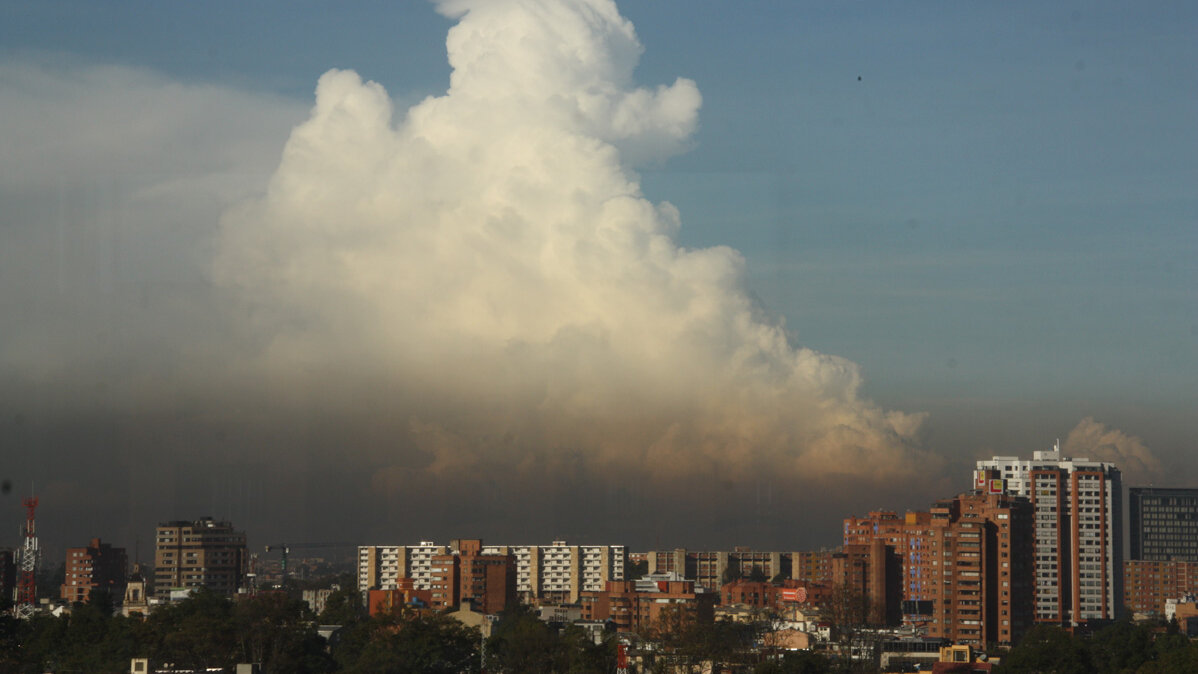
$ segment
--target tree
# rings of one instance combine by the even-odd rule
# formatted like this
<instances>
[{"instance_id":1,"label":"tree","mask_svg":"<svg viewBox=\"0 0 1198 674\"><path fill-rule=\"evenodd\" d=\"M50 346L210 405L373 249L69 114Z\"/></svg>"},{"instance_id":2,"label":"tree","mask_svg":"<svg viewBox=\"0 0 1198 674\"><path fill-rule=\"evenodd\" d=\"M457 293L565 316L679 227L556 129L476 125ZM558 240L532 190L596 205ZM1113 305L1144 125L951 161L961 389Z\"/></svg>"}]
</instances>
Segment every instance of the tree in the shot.
<instances>
[{"instance_id":1,"label":"tree","mask_svg":"<svg viewBox=\"0 0 1198 674\"><path fill-rule=\"evenodd\" d=\"M319 617L320 624L329 625L347 625L361 620L363 616L363 609L361 603L361 597L357 590L348 586L342 586L342 588L334 591L326 598L324 609Z\"/></svg>"},{"instance_id":2,"label":"tree","mask_svg":"<svg viewBox=\"0 0 1198 674\"><path fill-rule=\"evenodd\" d=\"M480 667L479 645L481 638L477 629L467 627L452 618L442 615L427 615L403 611L370 619L355 624L334 653L343 672L355 673L400 674L453 674L479 672Z\"/></svg>"},{"instance_id":3,"label":"tree","mask_svg":"<svg viewBox=\"0 0 1198 674\"><path fill-rule=\"evenodd\" d=\"M333 664L332 659L324 653L323 642L317 634L307 604L283 594L271 592L242 599L235 603L231 617L236 631L240 661L259 663L264 674L331 671Z\"/></svg>"},{"instance_id":4,"label":"tree","mask_svg":"<svg viewBox=\"0 0 1198 674\"><path fill-rule=\"evenodd\" d=\"M94 607L105 616L113 616L115 605L115 600L110 589L99 587L94 587L89 593L87 604Z\"/></svg>"},{"instance_id":5,"label":"tree","mask_svg":"<svg viewBox=\"0 0 1198 674\"><path fill-rule=\"evenodd\" d=\"M487 661L489 670L516 673L551 673L560 671L564 660L556 633L533 613L528 606L518 605L503 612L487 642Z\"/></svg>"},{"instance_id":6,"label":"tree","mask_svg":"<svg viewBox=\"0 0 1198 674\"><path fill-rule=\"evenodd\" d=\"M568 674L606 674L615 671L617 662L617 644L613 633L607 634L600 643L595 643L587 632L577 626L569 625L559 635L561 651L565 654L567 666L565 670Z\"/></svg>"},{"instance_id":7,"label":"tree","mask_svg":"<svg viewBox=\"0 0 1198 674\"><path fill-rule=\"evenodd\" d=\"M1145 663L1154 659L1157 654L1153 644L1153 637L1150 629L1144 626L1134 625L1128 621L1120 621L1101 630L1088 642L1092 662L1102 671L1115 673L1127 671L1135 671Z\"/></svg>"},{"instance_id":8,"label":"tree","mask_svg":"<svg viewBox=\"0 0 1198 674\"><path fill-rule=\"evenodd\" d=\"M1159 661L1146 663L1140 670L1146 674L1191 674L1198 671L1198 647L1188 641L1175 640L1169 639L1170 643L1161 653Z\"/></svg>"},{"instance_id":9,"label":"tree","mask_svg":"<svg viewBox=\"0 0 1198 674\"><path fill-rule=\"evenodd\" d=\"M1000 672L1040 672L1058 674L1085 674L1096 671L1088 650L1071 635L1058 627L1047 625L1037 625L1027 633L1017 646L1011 649L1001 665Z\"/></svg>"},{"instance_id":10,"label":"tree","mask_svg":"<svg viewBox=\"0 0 1198 674\"><path fill-rule=\"evenodd\" d=\"M729 561L721 577L721 584L726 584L738 581L744 577L738 561L730 560Z\"/></svg>"},{"instance_id":11,"label":"tree","mask_svg":"<svg viewBox=\"0 0 1198 674\"><path fill-rule=\"evenodd\" d=\"M185 600L164 606L153 612L149 619L153 634L150 657L157 661L173 663L180 668L231 668L235 665L239 648L232 619L232 603L229 599L201 586Z\"/></svg>"},{"instance_id":12,"label":"tree","mask_svg":"<svg viewBox=\"0 0 1198 674\"><path fill-rule=\"evenodd\" d=\"M870 597L858 587L847 584L833 587L823 608L832 628L832 638L837 646L841 670L851 671L856 667L853 656L863 649L870 638L865 629L869 622L871 604Z\"/></svg>"}]
</instances>

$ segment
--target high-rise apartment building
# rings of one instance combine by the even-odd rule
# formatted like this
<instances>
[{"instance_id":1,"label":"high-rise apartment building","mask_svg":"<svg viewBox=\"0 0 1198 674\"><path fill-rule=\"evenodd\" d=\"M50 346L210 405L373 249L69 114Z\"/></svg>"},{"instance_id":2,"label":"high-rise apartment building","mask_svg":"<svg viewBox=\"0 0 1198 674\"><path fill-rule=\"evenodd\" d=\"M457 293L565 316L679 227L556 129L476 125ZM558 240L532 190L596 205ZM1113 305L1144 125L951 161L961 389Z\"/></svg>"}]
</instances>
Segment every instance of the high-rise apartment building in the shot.
<instances>
[{"instance_id":1,"label":"high-rise apartment building","mask_svg":"<svg viewBox=\"0 0 1198 674\"><path fill-rule=\"evenodd\" d=\"M93 538L88 546L68 549L66 553L64 581L60 589L60 597L67 602L87 602L93 589L101 589L109 591L114 602L119 602L124 595L127 570L127 556L124 548L113 548L110 544L104 543L98 538Z\"/></svg>"},{"instance_id":2,"label":"high-rise apartment building","mask_svg":"<svg viewBox=\"0 0 1198 674\"><path fill-rule=\"evenodd\" d=\"M510 554L485 553L481 540L464 540L456 542L460 562L458 599L460 604L469 603L475 612L491 615L497 614L518 602L518 583L515 558Z\"/></svg>"},{"instance_id":3,"label":"high-rise apartment building","mask_svg":"<svg viewBox=\"0 0 1198 674\"><path fill-rule=\"evenodd\" d=\"M168 599L172 590L206 587L218 593L232 596L244 585L248 559L245 533L234 530L230 522L203 518L195 521L175 521L160 523L156 530L156 541L154 589L156 598Z\"/></svg>"},{"instance_id":4,"label":"high-rise apartment building","mask_svg":"<svg viewBox=\"0 0 1198 674\"><path fill-rule=\"evenodd\" d=\"M1128 491L1129 498L1130 560L1198 562L1198 489L1142 487L1130 487Z\"/></svg>"},{"instance_id":5,"label":"high-rise apartment building","mask_svg":"<svg viewBox=\"0 0 1198 674\"><path fill-rule=\"evenodd\" d=\"M485 614L497 614L517 602L517 585L515 560L511 554L484 554L481 539L455 541L450 545L454 552L435 555L431 558L430 608L437 610L455 608L464 603L468 603L474 611Z\"/></svg>"},{"instance_id":6,"label":"high-rise apartment building","mask_svg":"<svg viewBox=\"0 0 1198 674\"><path fill-rule=\"evenodd\" d=\"M1031 543L1031 505L1026 499L997 494L971 493L936 502L929 512L908 512L901 518L894 512L871 512L867 517L845 519L844 561L834 565L834 583L859 589L869 598L872 622L896 622L901 596L903 621L919 628L926 635L981 647L991 643L1011 645L1030 627L1032 604Z\"/></svg>"},{"instance_id":7,"label":"high-rise apartment building","mask_svg":"<svg viewBox=\"0 0 1198 674\"><path fill-rule=\"evenodd\" d=\"M431 594L430 609L441 610L458 607L459 587L460 559L457 554L447 553L433 556L431 563L431 571L430 588Z\"/></svg>"},{"instance_id":8,"label":"high-rise apartment building","mask_svg":"<svg viewBox=\"0 0 1198 674\"><path fill-rule=\"evenodd\" d=\"M1095 620L1109 620L1118 617L1123 603L1122 492L1120 472L1114 464L1061 456L1059 445L1050 451L1036 451L1030 461L1015 457L998 457L976 462L975 490L1026 496L1031 500L1034 514L1035 621L1071 626Z\"/></svg>"},{"instance_id":9,"label":"high-rise apartment building","mask_svg":"<svg viewBox=\"0 0 1198 674\"><path fill-rule=\"evenodd\" d=\"M523 599L563 602L577 602L582 591L602 591L608 581L625 579L626 547L618 545L569 545L564 541L555 541L549 546L519 546L489 545L481 546L480 556L511 557L515 565L516 590ZM434 576L434 557L459 554L470 538L442 546L426 540L417 546L360 546L358 564L359 587L363 592L374 589L394 589L401 578L412 578L416 590L432 590Z\"/></svg>"},{"instance_id":10,"label":"high-rise apartment building","mask_svg":"<svg viewBox=\"0 0 1198 674\"><path fill-rule=\"evenodd\" d=\"M869 624L877 626L898 624L900 617L902 560L900 554L901 546L889 544L884 538L877 538L869 542L845 544L832 558L832 586L846 592L837 611L851 607L854 602L847 598L855 594L865 600L863 616L852 615L856 611L850 610L836 619L849 621L862 619Z\"/></svg>"},{"instance_id":11,"label":"high-rise apartment building","mask_svg":"<svg viewBox=\"0 0 1198 674\"><path fill-rule=\"evenodd\" d=\"M675 573L684 578L694 580L696 585L709 592L718 593L724 583L741 578L764 577L767 581L779 575L789 577L793 572L793 559L791 553L752 550L746 547L736 547L732 550L718 551L699 551L682 548L648 552L648 574Z\"/></svg>"},{"instance_id":12,"label":"high-rise apartment building","mask_svg":"<svg viewBox=\"0 0 1198 674\"><path fill-rule=\"evenodd\" d=\"M450 547L430 541L421 541L418 545L408 546L401 545L387 546L358 546L358 587L360 591L398 589L400 579L410 579L415 590L431 590L433 574L432 569L432 560L434 556L450 553Z\"/></svg>"}]
</instances>

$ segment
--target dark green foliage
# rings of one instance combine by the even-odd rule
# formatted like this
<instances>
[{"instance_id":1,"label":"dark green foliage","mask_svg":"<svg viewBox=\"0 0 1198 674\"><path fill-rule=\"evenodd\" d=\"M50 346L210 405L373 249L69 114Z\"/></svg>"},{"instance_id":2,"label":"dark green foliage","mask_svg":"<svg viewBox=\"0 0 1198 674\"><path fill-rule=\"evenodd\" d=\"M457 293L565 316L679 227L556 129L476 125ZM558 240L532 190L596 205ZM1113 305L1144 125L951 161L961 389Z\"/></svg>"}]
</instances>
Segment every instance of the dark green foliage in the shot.
<instances>
[{"instance_id":1,"label":"dark green foliage","mask_svg":"<svg viewBox=\"0 0 1198 674\"><path fill-rule=\"evenodd\" d=\"M237 645L232 618L232 601L205 588L201 588L184 601L165 606L155 611L150 618L153 643L149 649L149 656L156 662L169 662L180 668L230 667L236 664Z\"/></svg>"},{"instance_id":2,"label":"dark green foliage","mask_svg":"<svg viewBox=\"0 0 1198 674\"><path fill-rule=\"evenodd\" d=\"M1156 652L1154 646L1152 633L1146 628L1134 625L1126 621L1121 621L1098 632L1091 640L1090 649L1093 663L1104 671L1113 672L1134 672L1145 663L1155 659Z\"/></svg>"},{"instance_id":3,"label":"dark green foliage","mask_svg":"<svg viewBox=\"0 0 1198 674\"><path fill-rule=\"evenodd\" d=\"M738 561L730 560L725 568L721 578L721 583L726 584L738 581L743 579L743 574Z\"/></svg>"},{"instance_id":4,"label":"dark green foliage","mask_svg":"<svg viewBox=\"0 0 1198 674\"><path fill-rule=\"evenodd\" d=\"M359 614L356 592L335 593L323 617L338 616L342 629L328 645L316 633L316 621L305 604L282 593L264 593L236 601L201 590L188 599L159 608L147 618L111 616L110 598L99 592L63 617L39 615L22 622L0 614L0 674L72 671L102 674L127 672L132 657L149 657L158 665L171 663L180 668L218 667L229 671L236 662L258 662L265 674L397 673L474 674L482 670L483 654L480 633L447 616L404 612L370 619ZM1120 622L1085 638L1051 626L1036 626L1002 659L1001 672L1128 674L1177 674L1198 672L1198 647L1173 627ZM820 674L861 669L869 664L804 652L786 652L762 661L757 647L762 641L764 624L726 622L698 623L677 612L667 612L645 633L660 645L653 668L700 666L760 674ZM596 645L583 629L544 624L530 609L519 605L502 616L485 645L487 671L510 673L597 674L615 671L616 645L611 635ZM865 606L858 597L846 596L843 624L850 635Z\"/></svg>"},{"instance_id":5,"label":"dark green foliage","mask_svg":"<svg viewBox=\"0 0 1198 674\"><path fill-rule=\"evenodd\" d=\"M1110 626L1087 638L1074 636L1056 627L1036 626L1002 661L1001 673L1039 672L1050 673L1093 672L1097 674L1180 674L1198 671L1198 646L1177 632L1154 625L1122 622Z\"/></svg>"},{"instance_id":6,"label":"dark green foliage","mask_svg":"<svg viewBox=\"0 0 1198 674\"><path fill-rule=\"evenodd\" d=\"M319 617L319 623L327 625L346 625L357 622L363 618L364 613L359 593L350 586L342 586L342 588L333 592L326 598L324 610Z\"/></svg>"},{"instance_id":7,"label":"dark green foliage","mask_svg":"<svg viewBox=\"0 0 1198 674\"><path fill-rule=\"evenodd\" d=\"M755 674L827 674L833 671L831 662L822 655L806 651L795 651L784 654L780 660L771 660L760 664L753 670Z\"/></svg>"},{"instance_id":8,"label":"dark green foliage","mask_svg":"<svg viewBox=\"0 0 1198 674\"><path fill-rule=\"evenodd\" d=\"M519 605L505 612L495 626L487 643L488 669L492 671L535 674L557 672L561 661L555 630L535 616L526 606Z\"/></svg>"},{"instance_id":9,"label":"dark green foliage","mask_svg":"<svg viewBox=\"0 0 1198 674\"><path fill-rule=\"evenodd\" d=\"M503 613L486 644L488 672L531 673L601 674L615 670L615 641L609 638L596 645L582 629L570 626L561 629L544 623L526 607L518 606Z\"/></svg>"},{"instance_id":10,"label":"dark green foliage","mask_svg":"<svg viewBox=\"0 0 1198 674\"><path fill-rule=\"evenodd\" d=\"M1030 630L1016 647L1012 649L1002 664L1002 672L1040 672L1060 674L1087 674L1094 671L1090 655L1082 642L1057 626L1039 625Z\"/></svg>"},{"instance_id":11,"label":"dark green foliage","mask_svg":"<svg viewBox=\"0 0 1198 674\"><path fill-rule=\"evenodd\" d=\"M697 665L704 662L712 662L717 672L722 665L739 665L744 666L757 663L758 657L754 647L766 627L766 622L744 623L726 620L707 622L694 620L683 611L675 610L664 610L655 623L645 630L643 636L660 644L662 652L668 655L671 662Z\"/></svg>"},{"instance_id":12,"label":"dark green foliage","mask_svg":"<svg viewBox=\"0 0 1198 674\"><path fill-rule=\"evenodd\" d=\"M266 593L236 602L232 615L233 624L238 646L237 651L239 661L260 663L263 674L281 674L296 672L331 671L333 664L332 658L324 652L324 641L316 634L313 618L306 604L280 593Z\"/></svg>"},{"instance_id":13,"label":"dark green foliage","mask_svg":"<svg viewBox=\"0 0 1198 674\"><path fill-rule=\"evenodd\" d=\"M648 573L648 561L628 562L625 571L625 579L628 581L633 581L638 580Z\"/></svg>"},{"instance_id":14,"label":"dark green foliage","mask_svg":"<svg viewBox=\"0 0 1198 674\"><path fill-rule=\"evenodd\" d=\"M0 620L0 672L76 671L100 674L128 672L131 658L148 657L158 664L171 663L180 668L216 667L230 669L238 662L260 662L263 672L319 673L336 671L304 605L280 595L264 595L235 602L203 589L184 601L161 607L148 618L112 616L111 599L104 593L94 593L88 603L76 604L68 615L57 617L39 615L27 621Z\"/></svg>"},{"instance_id":15,"label":"dark green foliage","mask_svg":"<svg viewBox=\"0 0 1198 674\"><path fill-rule=\"evenodd\" d=\"M354 673L453 674L460 672L478 672L480 664L479 649L481 638L476 629L466 627L452 618L440 615L403 614L366 620L354 624L345 631L334 653L341 671Z\"/></svg>"}]
</instances>

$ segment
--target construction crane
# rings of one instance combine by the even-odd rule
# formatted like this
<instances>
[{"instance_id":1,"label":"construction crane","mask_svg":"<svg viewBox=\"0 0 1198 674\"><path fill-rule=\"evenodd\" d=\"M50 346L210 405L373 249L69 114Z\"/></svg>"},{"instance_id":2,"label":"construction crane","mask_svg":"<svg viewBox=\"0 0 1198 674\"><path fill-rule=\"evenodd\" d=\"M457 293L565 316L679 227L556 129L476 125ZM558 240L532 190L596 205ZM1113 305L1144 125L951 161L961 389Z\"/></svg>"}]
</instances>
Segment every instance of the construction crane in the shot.
<instances>
[{"instance_id":1,"label":"construction crane","mask_svg":"<svg viewBox=\"0 0 1198 674\"><path fill-rule=\"evenodd\" d=\"M289 544L284 543L265 545L265 552L279 551L281 555L280 562L282 580L282 584L286 584L288 573L288 556L292 548L299 549L332 548L354 548L357 544L341 542L334 542L332 543L311 543Z\"/></svg>"}]
</instances>

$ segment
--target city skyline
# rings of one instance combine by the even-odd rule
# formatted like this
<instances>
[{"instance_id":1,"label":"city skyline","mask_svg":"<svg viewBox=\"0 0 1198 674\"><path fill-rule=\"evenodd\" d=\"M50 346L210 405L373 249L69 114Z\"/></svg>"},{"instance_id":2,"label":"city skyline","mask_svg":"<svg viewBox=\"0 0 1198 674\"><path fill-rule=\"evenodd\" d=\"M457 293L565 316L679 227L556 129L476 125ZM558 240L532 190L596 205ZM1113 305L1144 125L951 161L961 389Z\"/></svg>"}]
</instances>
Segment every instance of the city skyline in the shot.
<instances>
[{"instance_id":1,"label":"city skyline","mask_svg":"<svg viewBox=\"0 0 1198 674\"><path fill-rule=\"evenodd\" d=\"M839 513L916 507L966 490L975 460L1047 449L1059 438L1065 455L1117 463L1128 485L1196 486L1198 467L1190 455L1198 362L1198 242L1192 186L1198 170L1193 79L1195 8L1179 3L897 9L877 2L829 9L805 3L740 11L715 3L556 3L458 2L322 7L0 2L0 124L5 170L0 175L0 307L10 319L0 335L0 440L11 488L0 521L16 532L27 485L39 492L41 536L66 549L98 536L132 550L162 521L210 516L234 521L261 542L440 539L447 531L494 540L616 540L638 549L734 546L807 549L836 543Z\"/></svg>"}]
</instances>

